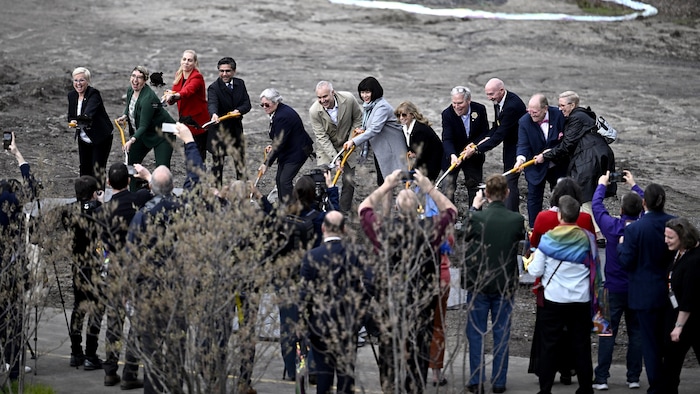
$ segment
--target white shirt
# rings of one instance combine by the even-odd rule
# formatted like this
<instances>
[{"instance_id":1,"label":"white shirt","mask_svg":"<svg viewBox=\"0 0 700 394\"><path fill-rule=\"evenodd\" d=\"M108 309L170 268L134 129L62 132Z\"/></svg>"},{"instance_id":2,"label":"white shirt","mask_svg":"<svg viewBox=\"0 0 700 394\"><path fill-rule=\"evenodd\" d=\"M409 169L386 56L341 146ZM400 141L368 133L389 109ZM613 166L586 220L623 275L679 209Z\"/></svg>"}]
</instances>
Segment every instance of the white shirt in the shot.
<instances>
[{"instance_id":1,"label":"white shirt","mask_svg":"<svg viewBox=\"0 0 700 394\"><path fill-rule=\"evenodd\" d=\"M337 126L338 120L337 121L338 109L338 104L337 99L336 97L334 107L330 109L325 109L328 114L330 117L333 123Z\"/></svg>"},{"instance_id":2,"label":"white shirt","mask_svg":"<svg viewBox=\"0 0 700 394\"><path fill-rule=\"evenodd\" d=\"M408 126L406 125L402 125L403 132L405 137L407 146L410 146L410 138L412 131L413 128L415 124L416 120L414 118Z\"/></svg>"},{"instance_id":3,"label":"white shirt","mask_svg":"<svg viewBox=\"0 0 700 394\"><path fill-rule=\"evenodd\" d=\"M534 257L528 268L528 272L532 275L536 277L542 276L542 284L545 288L544 296L546 300L559 303L580 303L590 301L589 280L589 270L584 264L558 260L550 257L546 255L538 249L535 252ZM561 261L561 266L557 268Z\"/></svg>"}]
</instances>

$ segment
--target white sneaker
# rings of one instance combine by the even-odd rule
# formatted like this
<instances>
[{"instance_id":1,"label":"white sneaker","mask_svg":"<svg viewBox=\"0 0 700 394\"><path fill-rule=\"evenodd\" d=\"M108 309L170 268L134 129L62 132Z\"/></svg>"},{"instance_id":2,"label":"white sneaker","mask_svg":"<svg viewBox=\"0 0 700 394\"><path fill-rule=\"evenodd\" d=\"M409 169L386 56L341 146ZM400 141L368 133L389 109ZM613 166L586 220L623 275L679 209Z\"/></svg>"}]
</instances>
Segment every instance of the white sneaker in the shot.
<instances>
[{"instance_id":1,"label":"white sneaker","mask_svg":"<svg viewBox=\"0 0 700 394\"><path fill-rule=\"evenodd\" d=\"M640 384L637 380L637 382L627 382L628 388L631 389L636 389L640 388Z\"/></svg>"},{"instance_id":2,"label":"white sneaker","mask_svg":"<svg viewBox=\"0 0 700 394\"><path fill-rule=\"evenodd\" d=\"M608 390L608 388L609 388L607 383L593 383L592 386L593 389L598 390L605 391L603 390Z\"/></svg>"}]
</instances>

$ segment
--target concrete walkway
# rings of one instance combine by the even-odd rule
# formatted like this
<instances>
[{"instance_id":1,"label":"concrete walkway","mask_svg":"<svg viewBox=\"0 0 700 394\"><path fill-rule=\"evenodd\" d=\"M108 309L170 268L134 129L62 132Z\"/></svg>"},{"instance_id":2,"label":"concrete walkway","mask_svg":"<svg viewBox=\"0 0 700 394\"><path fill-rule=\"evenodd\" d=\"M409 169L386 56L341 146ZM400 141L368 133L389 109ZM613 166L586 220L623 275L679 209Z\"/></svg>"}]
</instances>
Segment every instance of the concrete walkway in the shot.
<instances>
[{"instance_id":1,"label":"concrete walkway","mask_svg":"<svg viewBox=\"0 0 700 394\"><path fill-rule=\"evenodd\" d=\"M40 382L51 386L60 394L78 394L117 393L122 392L119 386L107 387L103 385L104 374L102 370L88 371L69 367L70 347L65 319L60 309L46 308L39 324L37 349L39 356L35 367L35 360L28 360L30 366L36 369L26 377L26 382ZM259 343L254 376L254 388L261 394L295 393L295 383L281 380L283 365L279 352L279 343L264 341ZM371 349L368 345L358 349L357 393L380 393L378 371ZM508 375L507 393L516 394L535 393L539 390L536 376L526 373L529 359L511 356ZM464 393L464 356L458 355L452 365L445 371L449 384L438 388L428 387L427 393ZM643 374L641 390L629 390L625 383L625 366L616 365L612 367L608 393L642 393L646 391L647 385ZM683 371L680 392L687 394L700 392L700 369L688 369ZM555 384L553 393L574 393L577 385L574 377L574 384L570 386ZM104 357L103 347L100 341L100 357ZM130 392L139 393L143 390L133 390ZM29 343L34 346L33 337ZM311 392L316 392L313 386Z\"/></svg>"}]
</instances>

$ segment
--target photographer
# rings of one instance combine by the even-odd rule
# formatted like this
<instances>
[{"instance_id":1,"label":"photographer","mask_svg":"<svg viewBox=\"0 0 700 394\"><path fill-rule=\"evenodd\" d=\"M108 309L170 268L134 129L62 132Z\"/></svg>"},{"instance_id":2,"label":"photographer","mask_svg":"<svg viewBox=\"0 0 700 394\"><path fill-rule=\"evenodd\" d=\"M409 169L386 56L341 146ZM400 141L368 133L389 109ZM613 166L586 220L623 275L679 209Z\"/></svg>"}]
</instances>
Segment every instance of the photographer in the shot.
<instances>
[{"instance_id":1,"label":"photographer","mask_svg":"<svg viewBox=\"0 0 700 394\"><path fill-rule=\"evenodd\" d=\"M23 323L22 308L22 294L25 287L27 274L20 254L24 249L22 244L22 218L21 211L22 203L34 196L34 180L30 173L30 167L16 146L14 132L4 147L18 162L25 185L14 179L0 181L0 344L3 348L2 353L4 357L0 362L9 365L9 379L14 380L19 379L21 362L24 350L22 344Z\"/></svg>"}]
</instances>

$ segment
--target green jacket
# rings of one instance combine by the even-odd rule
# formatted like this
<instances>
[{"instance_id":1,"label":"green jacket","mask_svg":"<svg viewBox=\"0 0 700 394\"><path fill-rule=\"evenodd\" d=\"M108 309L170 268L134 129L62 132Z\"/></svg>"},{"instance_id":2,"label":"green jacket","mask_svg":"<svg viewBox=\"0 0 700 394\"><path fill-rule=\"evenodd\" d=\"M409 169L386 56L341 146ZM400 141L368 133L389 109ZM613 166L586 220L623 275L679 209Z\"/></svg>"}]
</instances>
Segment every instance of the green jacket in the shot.
<instances>
[{"instance_id":1,"label":"green jacket","mask_svg":"<svg viewBox=\"0 0 700 394\"><path fill-rule=\"evenodd\" d=\"M135 124L133 125L129 121L129 129L130 135L143 142L148 148L152 148L162 142L164 137L161 129L163 123L175 123L175 121L163 107L159 98L149 86L144 85L137 99L134 112ZM129 104L134 91L130 86L127 91L126 104L124 114L128 116ZM174 142L175 136L168 135L167 138Z\"/></svg>"},{"instance_id":2,"label":"green jacket","mask_svg":"<svg viewBox=\"0 0 700 394\"><path fill-rule=\"evenodd\" d=\"M517 262L517 256L519 241L524 240L525 236L524 218L521 214L508 210L502 201L493 201L484 211L471 212L466 237L467 244L462 277L462 286L468 290L480 293L493 295L500 294L506 296L514 293L519 280L519 272Z\"/></svg>"}]
</instances>

